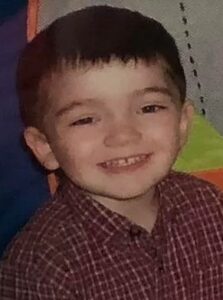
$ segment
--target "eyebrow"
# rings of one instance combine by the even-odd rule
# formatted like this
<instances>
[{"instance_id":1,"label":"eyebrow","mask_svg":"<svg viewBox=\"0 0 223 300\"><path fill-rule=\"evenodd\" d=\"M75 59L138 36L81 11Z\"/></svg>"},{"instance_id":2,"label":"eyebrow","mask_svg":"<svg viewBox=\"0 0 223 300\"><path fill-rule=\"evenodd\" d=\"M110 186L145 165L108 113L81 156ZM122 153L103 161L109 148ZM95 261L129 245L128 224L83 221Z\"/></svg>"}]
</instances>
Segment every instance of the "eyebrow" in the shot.
<instances>
[{"instance_id":1,"label":"eyebrow","mask_svg":"<svg viewBox=\"0 0 223 300\"><path fill-rule=\"evenodd\" d=\"M94 99L88 98L90 99L84 99L84 101L82 101L74 100L67 105L66 105L57 111L55 114L56 117L60 117L65 114L69 112L70 111L71 111L77 107L86 106L84 105L94 103L98 102Z\"/></svg>"},{"instance_id":2,"label":"eyebrow","mask_svg":"<svg viewBox=\"0 0 223 300\"><path fill-rule=\"evenodd\" d=\"M79 101L81 100L73 100L72 102L58 110L55 114L56 117L60 117L76 108L77 107L85 106L87 104L98 103L97 99L89 98ZM172 94L168 88L159 86L152 86L150 87L146 87L142 89L136 90L132 92L132 95L137 96L142 96L146 94L153 93L158 93L166 95L170 97L172 97Z\"/></svg>"},{"instance_id":3,"label":"eyebrow","mask_svg":"<svg viewBox=\"0 0 223 300\"><path fill-rule=\"evenodd\" d=\"M166 95L170 97L174 96L173 95L169 89L165 87L157 86L152 86L150 87L146 87L142 89L134 91L133 94L135 96L142 96L146 94L153 93L158 93Z\"/></svg>"}]
</instances>

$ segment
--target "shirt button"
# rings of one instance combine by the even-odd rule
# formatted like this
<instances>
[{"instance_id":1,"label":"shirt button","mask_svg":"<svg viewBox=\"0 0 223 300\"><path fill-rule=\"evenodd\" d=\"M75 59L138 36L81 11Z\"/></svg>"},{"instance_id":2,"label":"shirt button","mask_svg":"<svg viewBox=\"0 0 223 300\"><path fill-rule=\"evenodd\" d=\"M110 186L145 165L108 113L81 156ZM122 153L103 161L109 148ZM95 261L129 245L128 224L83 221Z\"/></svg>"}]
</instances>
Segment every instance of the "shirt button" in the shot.
<instances>
[{"instance_id":1,"label":"shirt button","mask_svg":"<svg viewBox=\"0 0 223 300\"><path fill-rule=\"evenodd\" d=\"M139 238L142 232L141 229L135 226L131 226L129 232L130 237L133 241L134 240L137 238Z\"/></svg>"},{"instance_id":2,"label":"shirt button","mask_svg":"<svg viewBox=\"0 0 223 300\"><path fill-rule=\"evenodd\" d=\"M159 272L164 272L164 269L163 262L160 262L158 268Z\"/></svg>"},{"instance_id":3,"label":"shirt button","mask_svg":"<svg viewBox=\"0 0 223 300\"><path fill-rule=\"evenodd\" d=\"M158 252L156 248L155 247L151 247L151 255L155 260L157 258L158 254Z\"/></svg>"}]
</instances>

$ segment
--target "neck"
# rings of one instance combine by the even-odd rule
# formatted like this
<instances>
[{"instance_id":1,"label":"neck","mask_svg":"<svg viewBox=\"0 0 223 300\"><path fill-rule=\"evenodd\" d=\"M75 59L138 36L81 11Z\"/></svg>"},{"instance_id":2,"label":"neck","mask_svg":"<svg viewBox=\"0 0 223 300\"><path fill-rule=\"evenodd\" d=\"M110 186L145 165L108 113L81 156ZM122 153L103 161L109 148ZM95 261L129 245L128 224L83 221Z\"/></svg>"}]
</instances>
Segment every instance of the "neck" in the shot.
<instances>
[{"instance_id":1,"label":"neck","mask_svg":"<svg viewBox=\"0 0 223 300\"><path fill-rule=\"evenodd\" d=\"M97 195L93 196L93 198L107 208L129 219L129 220L151 232L156 220L157 215L159 206L159 198L157 194L154 189L145 194L132 199L128 199L122 200L112 199Z\"/></svg>"}]
</instances>

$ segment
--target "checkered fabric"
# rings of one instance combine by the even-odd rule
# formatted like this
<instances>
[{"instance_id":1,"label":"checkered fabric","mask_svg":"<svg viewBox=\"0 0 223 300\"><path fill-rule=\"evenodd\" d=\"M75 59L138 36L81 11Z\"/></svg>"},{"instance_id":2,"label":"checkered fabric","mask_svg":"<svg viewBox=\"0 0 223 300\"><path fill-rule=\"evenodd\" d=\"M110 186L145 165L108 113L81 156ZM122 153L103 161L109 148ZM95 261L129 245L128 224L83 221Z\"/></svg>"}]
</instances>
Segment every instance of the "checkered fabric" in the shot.
<instances>
[{"instance_id":1,"label":"checkered fabric","mask_svg":"<svg viewBox=\"0 0 223 300\"><path fill-rule=\"evenodd\" d=\"M138 225L134 224L124 217L112 212L91 198L69 181L59 188L54 198L42 207L12 243L0 265L0 300L52 300L75 299L112 300L116 299L129 300L165 300L223 300L223 195L211 185L188 175L176 173L171 173L157 187L160 197L160 209L153 231L149 233Z\"/></svg>"}]
</instances>

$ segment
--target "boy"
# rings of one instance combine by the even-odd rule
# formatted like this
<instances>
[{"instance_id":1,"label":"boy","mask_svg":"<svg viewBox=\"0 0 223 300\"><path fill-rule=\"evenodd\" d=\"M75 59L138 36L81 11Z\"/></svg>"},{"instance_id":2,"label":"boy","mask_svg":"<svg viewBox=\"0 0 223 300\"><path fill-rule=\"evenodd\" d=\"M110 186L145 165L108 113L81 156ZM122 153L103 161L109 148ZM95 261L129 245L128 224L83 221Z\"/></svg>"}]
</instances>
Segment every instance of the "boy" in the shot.
<instances>
[{"instance_id":1,"label":"boy","mask_svg":"<svg viewBox=\"0 0 223 300\"><path fill-rule=\"evenodd\" d=\"M61 183L56 194L34 217L12 244L5 255L0 267L1 299L169 299L199 299L206 300L223 299L223 266L222 259L223 241L222 194L211 185L187 175L175 173L170 170L186 140L193 112L193 106L186 100L186 83L177 48L173 39L159 23L136 12L103 6L85 8L60 18L37 36L26 48L20 60L18 71L18 88L21 104L21 112L26 128L24 135L27 144L45 169L63 172Z\"/></svg>"}]
</instances>

